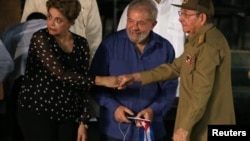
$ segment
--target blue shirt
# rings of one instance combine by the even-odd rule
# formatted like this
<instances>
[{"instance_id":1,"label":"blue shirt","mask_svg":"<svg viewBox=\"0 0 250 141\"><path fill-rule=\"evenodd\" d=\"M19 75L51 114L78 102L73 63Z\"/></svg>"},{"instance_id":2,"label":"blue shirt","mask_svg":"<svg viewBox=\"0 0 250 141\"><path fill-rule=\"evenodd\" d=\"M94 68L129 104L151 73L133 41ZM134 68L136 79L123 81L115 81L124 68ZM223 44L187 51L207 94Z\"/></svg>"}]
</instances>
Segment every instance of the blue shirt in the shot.
<instances>
[{"instance_id":1,"label":"blue shirt","mask_svg":"<svg viewBox=\"0 0 250 141\"><path fill-rule=\"evenodd\" d=\"M18 78L19 76L24 75L29 46L31 38L34 32L38 31L39 29L47 27L46 20L40 19L33 19L13 26L4 32L1 37L3 42L11 56L12 60L13 58L15 68L13 72L9 75L7 80L8 84L8 88L7 88L6 95L10 95L10 94L14 80Z\"/></svg>"},{"instance_id":2,"label":"blue shirt","mask_svg":"<svg viewBox=\"0 0 250 141\"><path fill-rule=\"evenodd\" d=\"M138 83L130 86L124 90L116 90L100 87L94 88L94 97L100 105L100 129L102 133L117 139L123 139L123 134L128 131L126 135L126 140L139 140L139 132L142 128L138 129L135 125L131 125L124 123L118 123L114 118L114 113L118 106L123 105L131 109L136 114L142 110L149 107L153 109L154 117L152 124L154 135L156 139L160 138L166 135L164 124L164 117L167 111L170 109L171 105L175 98L176 90L178 81L176 79L159 83L155 83L143 86ZM91 65L91 72L96 75L110 75L115 76L148 70L149 70L163 63L171 63L175 57L175 53L173 47L168 40L165 39L153 32L150 33L150 39L144 49L143 53L139 53L133 43L129 39L125 30L121 30L105 38L104 39L98 48Z\"/></svg>"},{"instance_id":3,"label":"blue shirt","mask_svg":"<svg viewBox=\"0 0 250 141\"><path fill-rule=\"evenodd\" d=\"M9 73L13 71L14 67L14 63L11 57L6 48L2 42L2 40L0 40L0 83L3 83L4 80Z\"/></svg>"},{"instance_id":4,"label":"blue shirt","mask_svg":"<svg viewBox=\"0 0 250 141\"><path fill-rule=\"evenodd\" d=\"M39 29L47 27L46 22L46 20L40 19L32 19L34 20L30 20L23 23L17 24L17 25L10 28L2 34L2 40L14 61L15 65L15 74L11 74L14 75L14 79L21 75L24 75L25 67L28 51L31 38L34 32L38 31Z\"/></svg>"}]
</instances>

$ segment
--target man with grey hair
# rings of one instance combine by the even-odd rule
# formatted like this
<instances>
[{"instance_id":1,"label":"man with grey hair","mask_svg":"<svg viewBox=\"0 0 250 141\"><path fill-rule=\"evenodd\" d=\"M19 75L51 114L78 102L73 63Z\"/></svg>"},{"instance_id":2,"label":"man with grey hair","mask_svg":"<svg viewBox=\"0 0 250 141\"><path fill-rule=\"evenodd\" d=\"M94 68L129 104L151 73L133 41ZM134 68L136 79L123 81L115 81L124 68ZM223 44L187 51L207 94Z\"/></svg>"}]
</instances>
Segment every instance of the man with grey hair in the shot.
<instances>
[{"instance_id":1,"label":"man with grey hair","mask_svg":"<svg viewBox=\"0 0 250 141\"><path fill-rule=\"evenodd\" d=\"M181 5L173 4L174 6L181 7L179 14L179 20L183 27L183 31L187 33L188 37L185 43L185 49L183 54L178 58L174 60L172 64L163 64L149 71L136 73L119 78L122 80L121 87L125 84L130 84L134 81L139 81L144 85L157 82L164 81L175 78L180 77L180 93L173 137L173 141L208 141L208 125L234 125L236 121L235 120L234 105L232 92L231 75L231 51L225 36L213 25L212 20L214 13L214 8L211 0L184 0Z\"/></svg>"},{"instance_id":2,"label":"man with grey hair","mask_svg":"<svg viewBox=\"0 0 250 141\"><path fill-rule=\"evenodd\" d=\"M158 12L154 2L151 0L133 0L129 5L126 29L121 30L106 37L101 43L97 50L92 62L91 71L94 75L107 75L116 76L126 73L130 73L144 70L148 70L162 63L171 63L175 56L174 49L170 42L152 31L157 22L156 20ZM137 141L141 140L140 135L144 129L140 125L136 125L134 121L130 121L127 116L131 116L137 118L141 118L151 121L151 130L154 134L155 141L166 141L166 132L164 124L164 117L174 100L177 86L177 78L169 81L165 81L160 83L155 83L145 86L141 86L140 84L136 84L123 91L98 87L94 89L94 97L100 105L100 121L101 141Z\"/></svg>"}]
</instances>

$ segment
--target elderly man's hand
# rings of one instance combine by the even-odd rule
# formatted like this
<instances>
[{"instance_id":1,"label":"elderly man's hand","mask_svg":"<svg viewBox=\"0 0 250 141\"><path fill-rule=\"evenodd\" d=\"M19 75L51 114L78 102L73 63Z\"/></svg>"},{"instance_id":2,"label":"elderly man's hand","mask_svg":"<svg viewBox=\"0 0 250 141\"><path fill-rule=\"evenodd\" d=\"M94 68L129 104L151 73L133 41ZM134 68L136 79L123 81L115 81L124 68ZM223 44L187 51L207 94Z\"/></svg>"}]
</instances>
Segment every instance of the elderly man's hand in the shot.
<instances>
[{"instance_id":1,"label":"elderly man's hand","mask_svg":"<svg viewBox=\"0 0 250 141\"><path fill-rule=\"evenodd\" d=\"M188 141L188 131L187 131L182 128L177 129L174 133L173 137L173 141Z\"/></svg>"},{"instance_id":2,"label":"elderly man's hand","mask_svg":"<svg viewBox=\"0 0 250 141\"><path fill-rule=\"evenodd\" d=\"M130 123L132 122L126 117L129 116L133 116L134 114L131 109L128 108L124 106L120 106L115 110L114 115L114 116L117 122L121 122Z\"/></svg>"},{"instance_id":3,"label":"elderly man's hand","mask_svg":"<svg viewBox=\"0 0 250 141\"><path fill-rule=\"evenodd\" d=\"M139 81L137 82L141 81L140 74L141 73L135 73L131 74L121 75L118 77L120 83L118 89L122 90L120 89L125 89L128 85L132 85L134 82Z\"/></svg>"}]
</instances>

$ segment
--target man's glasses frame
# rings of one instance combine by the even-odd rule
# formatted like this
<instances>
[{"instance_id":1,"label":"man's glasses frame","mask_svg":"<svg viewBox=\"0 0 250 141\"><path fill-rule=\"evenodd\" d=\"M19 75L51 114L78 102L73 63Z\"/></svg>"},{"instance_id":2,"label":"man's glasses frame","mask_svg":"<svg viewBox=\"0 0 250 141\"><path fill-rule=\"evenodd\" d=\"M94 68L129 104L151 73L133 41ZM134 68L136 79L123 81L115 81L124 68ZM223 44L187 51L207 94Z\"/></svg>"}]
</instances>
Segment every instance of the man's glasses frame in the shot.
<instances>
[{"instance_id":1,"label":"man's glasses frame","mask_svg":"<svg viewBox=\"0 0 250 141\"><path fill-rule=\"evenodd\" d=\"M181 18L182 15L183 17L188 19L189 18L192 16L199 15L201 13L199 12L193 14L189 14L179 11L178 10L178 14Z\"/></svg>"}]
</instances>

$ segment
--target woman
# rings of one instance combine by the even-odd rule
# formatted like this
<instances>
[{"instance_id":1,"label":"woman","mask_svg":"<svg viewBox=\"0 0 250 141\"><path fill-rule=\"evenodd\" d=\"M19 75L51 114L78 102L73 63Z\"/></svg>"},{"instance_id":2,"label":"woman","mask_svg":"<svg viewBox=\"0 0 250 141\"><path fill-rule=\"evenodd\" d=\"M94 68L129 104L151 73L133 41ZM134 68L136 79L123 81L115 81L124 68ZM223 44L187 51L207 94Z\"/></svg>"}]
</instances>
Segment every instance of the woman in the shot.
<instances>
[{"instance_id":1,"label":"woman","mask_svg":"<svg viewBox=\"0 0 250 141\"><path fill-rule=\"evenodd\" d=\"M86 96L93 85L100 85L108 87L116 87L116 77L108 77L90 76L88 73L90 53L86 39L69 31L69 29L74 23L81 9L80 3L76 0L48 0L46 4L48 12L47 24L47 28L35 32L31 40L27 61L25 75L22 82L18 103L18 120L23 134L26 141L86 141L86 124L89 118L88 109L88 100Z\"/></svg>"}]
</instances>

